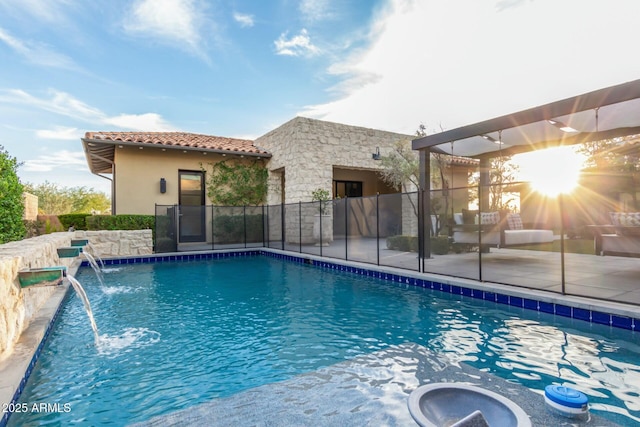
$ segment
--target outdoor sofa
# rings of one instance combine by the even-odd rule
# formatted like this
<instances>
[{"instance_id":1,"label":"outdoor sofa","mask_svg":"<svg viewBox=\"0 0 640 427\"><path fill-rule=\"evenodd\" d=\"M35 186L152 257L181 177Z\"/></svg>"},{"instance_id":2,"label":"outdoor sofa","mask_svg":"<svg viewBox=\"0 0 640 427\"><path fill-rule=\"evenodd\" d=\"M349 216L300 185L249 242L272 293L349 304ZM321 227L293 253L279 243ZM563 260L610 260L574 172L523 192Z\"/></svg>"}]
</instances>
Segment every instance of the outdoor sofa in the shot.
<instances>
[{"instance_id":1,"label":"outdoor sofa","mask_svg":"<svg viewBox=\"0 0 640 427\"><path fill-rule=\"evenodd\" d=\"M613 229L614 233L604 233L596 236L596 253L603 255L608 255L629 256L636 257L640 256L640 212L610 212L611 226L598 226L599 229Z\"/></svg>"},{"instance_id":2,"label":"outdoor sofa","mask_svg":"<svg viewBox=\"0 0 640 427\"><path fill-rule=\"evenodd\" d=\"M453 242L491 247L503 247L534 244L549 243L554 241L554 235L552 230L537 228L525 228L519 213L481 212L463 210L463 213L454 213ZM483 231L479 237L479 230Z\"/></svg>"}]
</instances>

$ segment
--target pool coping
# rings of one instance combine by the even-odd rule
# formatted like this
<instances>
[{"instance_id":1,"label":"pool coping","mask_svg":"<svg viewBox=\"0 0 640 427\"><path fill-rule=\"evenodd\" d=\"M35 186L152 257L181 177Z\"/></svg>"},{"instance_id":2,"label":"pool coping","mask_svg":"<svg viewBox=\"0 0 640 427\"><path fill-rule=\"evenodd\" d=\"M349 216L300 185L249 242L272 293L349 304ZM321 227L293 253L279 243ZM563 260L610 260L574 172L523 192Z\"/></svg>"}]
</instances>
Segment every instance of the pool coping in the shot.
<instances>
[{"instance_id":1,"label":"pool coping","mask_svg":"<svg viewBox=\"0 0 640 427\"><path fill-rule=\"evenodd\" d=\"M637 316L638 308L633 305L554 293L546 291L517 288L512 286L452 277L337 259L270 248L241 248L201 252L186 252L112 258L102 260L106 266L204 260L224 258L254 256L268 256L287 261L306 264L320 268L333 270L385 280L405 288L419 287L545 313L632 331L640 331L640 320ZM18 341L11 355L0 362L0 404L4 409L17 402L37 361L48 336L54 325L70 286L66 278L51 297L45 302ZM75 275L81 266L89 266L88 260L78 261L68 268L70 274ZM11 413L3 410L0 427L5 427Z\"/></svg>"}]
</instances>

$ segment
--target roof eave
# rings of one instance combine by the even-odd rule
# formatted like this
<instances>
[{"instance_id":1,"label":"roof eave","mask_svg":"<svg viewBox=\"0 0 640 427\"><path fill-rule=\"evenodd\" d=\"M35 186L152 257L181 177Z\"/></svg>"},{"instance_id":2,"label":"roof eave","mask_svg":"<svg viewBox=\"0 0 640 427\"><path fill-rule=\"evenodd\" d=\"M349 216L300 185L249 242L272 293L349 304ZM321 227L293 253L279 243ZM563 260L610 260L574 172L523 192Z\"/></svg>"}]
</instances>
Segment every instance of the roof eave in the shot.
<instances>
[{"instance_id":1,"label":"roof eave","mask_svg":"<svg viewBox=\"0 0 640 427\"><path fill-rule=\"evenodd\" d=\"M635 99L640 98L640 79L587 93L551 103L469 125L416 139L412 140L412 149L417 150L429 148L442 144L500 131L575 113Z\"/></svg>"}]
</instances>

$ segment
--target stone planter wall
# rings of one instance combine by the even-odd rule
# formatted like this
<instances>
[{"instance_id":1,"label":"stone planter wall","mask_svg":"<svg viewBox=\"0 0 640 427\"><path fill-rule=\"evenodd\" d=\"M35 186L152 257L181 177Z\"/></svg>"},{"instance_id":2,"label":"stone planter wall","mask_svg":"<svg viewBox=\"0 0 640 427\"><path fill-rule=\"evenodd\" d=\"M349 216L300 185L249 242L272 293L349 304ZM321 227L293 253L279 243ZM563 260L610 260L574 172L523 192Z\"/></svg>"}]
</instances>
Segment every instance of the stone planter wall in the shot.
<instances>
[{"instance_id":1,"label":"stone planter wall","mask_svg":"<svg viewBox=\"0 0 640 427\"><path fill-rule=\"evenodd\" d=\"M19 270L26 268L36 268L63 265L69 267L77 258L58 258L56 248L69 246L73 233L63 232L45 235L0 245L0 360L11 352L13 346L38 309L54 291L55 287L35 287L21 288L17 278Z\"/></svg>"},{"instance_id":2,"label":"stone planter wall","mask_svg":"<svg viewBox=\"0 0 640 427\"><path fill-rule=\"evenodd\" d=\"M153 253L152 230L102 230L98 231L77 231L73 234L75 239L88 239L90 246L89 250L93 255L97 255L102 258L130 256L148 255Z\"/></svg>"},{"instance_id":3,"label":"stone planter wall","mask_svg":"<svg viewBox=\"0 0 640 427\"><path fill-rule=\"evenodd\" d=\"M70 246L72 239L88 239L96 253L101 257L147 255L152 253L152 230L138 230L133 231L83 231L54 233L0 245L0 361L10 354L22 331L26 329L34 315L54 291L56 287L33 287L21 288L18 279L18 271L27 268L36 268L56 266L65 266L70 267L81 258L58 258L57 248Z\"/></svg>"}]
</instances>

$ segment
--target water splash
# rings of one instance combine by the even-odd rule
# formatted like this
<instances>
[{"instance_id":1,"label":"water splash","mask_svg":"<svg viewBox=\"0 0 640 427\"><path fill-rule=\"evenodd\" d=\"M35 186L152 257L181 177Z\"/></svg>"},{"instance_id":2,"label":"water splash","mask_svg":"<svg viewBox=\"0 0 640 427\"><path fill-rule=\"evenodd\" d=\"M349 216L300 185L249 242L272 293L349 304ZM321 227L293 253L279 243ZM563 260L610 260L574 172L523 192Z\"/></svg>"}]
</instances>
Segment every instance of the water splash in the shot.
<instances>
[{"instance_id":1,"label":"water splash","mask_svg":"<svg viewBox=\"0 0 640 427\"><path fill-rule=\"evenodd\" d=\"M101 268L98 265L95 259L91 254L87 252L83 252L83 254L95 272L98 279L102 288L104 288L105 287L104 280Z\"/></svg>"},{"instance_id":2,"label":"water splash","mask_svg":"<svg viewBox=\"0 0 640 427\"><path fill-rule=\"evenodd\" d=\"M90 250L91 250L92 254L94 254L93 258L98 260L101 269L104 269L105 266L103 261L96 250L95 251L95 247L89 242L87 242L87 245Z\"/></svg>"},{"instance_id":3,"label":"water splash","mask_svg":"<svg viewBox=\"0 0 640 427\"><path fill-rule=\"evenodd\" d=\"M150 330L146 328L126 328L124 332L121 335L115 336L104 335L100 336L100 341L97 347L100 355L107 356L114 356L124 352L126 352L159 342L161 334L158 332Z\"/></svg>"},{"instance_id":4,"label":"water splash","mask_svg":"<svg viewBox=\"0 0 640 427\"><path fill-rule=\"evenodd\" d=\"M100 342L100 338L97 325L94 318L89 300L85 291L80 282L71 275L67 274L67 278L80 298L82 299L84 306L86 312L89 318L90 322L94 335L96 346L98 346Z\"/></svg>"}]
</instances>

